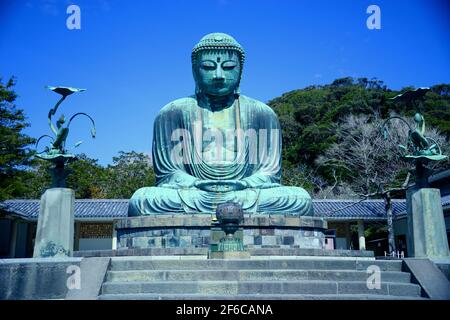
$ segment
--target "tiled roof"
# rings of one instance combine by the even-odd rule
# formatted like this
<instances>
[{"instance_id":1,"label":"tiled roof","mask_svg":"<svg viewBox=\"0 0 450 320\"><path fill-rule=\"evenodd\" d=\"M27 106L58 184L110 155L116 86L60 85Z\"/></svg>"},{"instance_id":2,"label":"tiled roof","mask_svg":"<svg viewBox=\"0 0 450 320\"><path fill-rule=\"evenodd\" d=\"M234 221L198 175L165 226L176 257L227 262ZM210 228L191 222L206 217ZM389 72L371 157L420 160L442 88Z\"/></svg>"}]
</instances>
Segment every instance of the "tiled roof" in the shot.
<instances>
[{"instance_id":1,"label":"tiled roof","mask_svg":"<svg viewBox=\"0 0 450 320\"><path fill-rule=\"evenodd\" d=\"M442 196L441 198L442 206L445 207L450 206L450 194L448 195Z\"/></svg>"},{"instance_id":2,"label":"tiled roof","mask_svg":"<svg viewBox=\"0 0 450 320\"><path fill-rule=\"evenodd\" d=\"M383 200L367 200L363 201L353 200L313 200L314 205L315 215L321 217L335 220L336 219L350 219L354 218L369 219L383 219L386 217L385 204ZM406 200L392 200L392 209L394 217L406 211Z\"/></svg>"},{"instance_id":3,"label":"tiled roof","mask_svg":"<svg viewBox=\"0 0 450 320\"><path fill-rule=\"evenodd\" d=\"M314 200L313 202L316 216L327 218L331 220L335 220L340 219L345 220L356 219L373 220L384 219L386 215L383 200L366 200L361 202L354 200ZM75 219L103 219L107 220L127 217L128 203L128 199L75 199ZM13 214L26 219L36 220L39 212L39 200L6 200L0 204L0 208L9 214ZM399 216L406 212L406 204L405 200L392 200L394 216ZM450 195L442 198L443 205L450 205Z\"/></svg>"},{"instance_id":4,"label":"tiled roof","mask_svg":"<svg viewBox=\"0 0 450 320\"><path fill-rule=\"evenodd\" d=\"M76 199L75 202L74 214L76 219L110 219L127 217L128 205L128 200L116 199ZM28 219L36 220L38 216L40 203L39 200L6 200L0 204L0 208L12 214Z\"/></svg>"}]
</instances>

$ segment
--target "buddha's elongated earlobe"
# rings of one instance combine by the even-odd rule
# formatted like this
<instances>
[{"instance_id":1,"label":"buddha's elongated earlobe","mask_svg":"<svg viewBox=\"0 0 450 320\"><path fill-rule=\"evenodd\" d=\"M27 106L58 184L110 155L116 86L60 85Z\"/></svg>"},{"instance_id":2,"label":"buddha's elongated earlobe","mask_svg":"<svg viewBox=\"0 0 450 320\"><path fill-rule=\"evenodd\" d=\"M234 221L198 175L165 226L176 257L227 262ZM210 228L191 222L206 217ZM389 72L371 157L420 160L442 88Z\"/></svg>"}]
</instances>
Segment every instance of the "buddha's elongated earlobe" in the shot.
<instances>
[{"instance_id":1,"label":"buddha's elongated earlobe","mask_svg":"<svg viewBox=\"0 0 450 320\"><path fill-rule=\"evenodd\" d=\"M239 97L240 93L240 85L238 85L234 90L234 94L235 98Z\"/></svg>"},{"instance_id":2,"label":"buddha's elongated earlobe","mask_svg":"<svg viewBox=\"0 0 450 320\"><path fill-rule=\"evenodd\" d=\"M198 85L197 83L195 87L195 92L196 96L202 95L201 94L201 90L199 86Z\"/></svg>"},{"instance_id":3,"label":"buddha's elongated earlobe","mask_svg":"<svg viewBox=\"0 0 450 320\"><path fill-rule=\"evenodd\" d=\"M193 64L192 67L192 72L195 83L195 94L198 96L199 95L201 91L198 85L198 79L196 69L196 64Z\"/></svg>"}]
</instances>

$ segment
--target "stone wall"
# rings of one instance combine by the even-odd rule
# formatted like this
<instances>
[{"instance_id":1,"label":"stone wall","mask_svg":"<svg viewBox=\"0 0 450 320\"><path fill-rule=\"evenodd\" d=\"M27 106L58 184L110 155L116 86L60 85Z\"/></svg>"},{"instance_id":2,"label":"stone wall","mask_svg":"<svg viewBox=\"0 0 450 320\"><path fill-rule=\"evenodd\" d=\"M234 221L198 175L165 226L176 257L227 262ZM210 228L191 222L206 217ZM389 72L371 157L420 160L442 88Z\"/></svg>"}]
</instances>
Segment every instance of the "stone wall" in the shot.
<instances>
[{"instance_id":1,"label":"stone wall","mask_svg":"<svg viewBox=\"0 0 450 320\"><path fill-rule=\"evenodd\" d=\"M8 259L0 260L0 300L42 299L63 299L68 292L67 281L71 274L67 268L71 266L80 266L82 258L35 258L33 259Z\"/></svg>"},{"instance_id":2,"label":"stone wall","mask_svg":"<svg viewBox=\"0 0 450 320\"><path fill-rule=\"evenodd\" d=\"M115 226L117 232L118 248L197 248L207 248L211 245L217 244L224 235L220 228L210 215L156 215L145 217L128 218L116 221ZM325 249L325 239L324 232L328 226L322 218L306 217L299 217L279 215L255 215L245 217L241 230L237 231L236 236L240 237L247 248L261 248L268 247Z\"/></svg>"},{"instance_id":3,"label":"stone wall","mask_svg":"<svg viewBox=\"0 0 450 320\"><path fill-rule=\"evenodd\" d=\"M323 231L311 229L287 229L268 228L264 229L244 229L243 244L249 248L258 248L268 246L276 246L282 248L325 248L325 237Z\"/></svg>"},{"instance_id":4,"label":"stone wall","mask_svg":"<svg viewBox=\"0 0 450 320\"><path fill-rule=\"evenodd\" d=\"M450 262L446 261L447 262L442 261L440 262L435 262L436 265L440 270L446 277L450 282Z\"/></svg>"}]
</instances>

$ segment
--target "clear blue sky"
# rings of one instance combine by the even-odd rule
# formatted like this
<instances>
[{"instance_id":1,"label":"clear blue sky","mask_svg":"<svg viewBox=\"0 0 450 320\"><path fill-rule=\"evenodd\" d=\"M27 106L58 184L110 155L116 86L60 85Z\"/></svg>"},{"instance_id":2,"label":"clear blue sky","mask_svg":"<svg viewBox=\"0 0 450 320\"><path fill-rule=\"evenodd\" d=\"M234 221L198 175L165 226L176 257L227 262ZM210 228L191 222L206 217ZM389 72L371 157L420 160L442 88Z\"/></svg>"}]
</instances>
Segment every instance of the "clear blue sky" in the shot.
<instances>
[{"instance_id":1,"label":"clear blue sky","mask_svg":"<svg viewBox=\"0 0 450 320\"><path fill-rule=\"evenodd\" d=\"M425 86L441 83L450 83L450 7L448 1L376 0L328 0L239 0L154 1L148 0L74 0L10 1L0 0L0 74L5 80L13 75L17 77L18 106L26 111L31 126L26 132L35 137L49 132L46 115L59 96L45 89L44 85L61 85L88 88L86 92L72 96L62 105L61 112L68 116L78 111L86 111L97 120L98 136L95 140L89 139L89 122L82 118L74 123L69 141L70 145L81 139L86 140L79 150L98 160L107 165L119 150L150 152L153 121L158 110L171 100L192 94L194 89L190 61L190 50L203 35L212 32L223 32L231 34L245 47L247 56L241 88L242 93L265 102L288 91L315 84L325 84L344 76L379 78L394 90L408 85ZM73 3L81 7L81 30L67 30L66 25L66 8ZM369 30L366 26L367 6L377 4L381 10L381 30Z\"/></svg>"}]
</instances>

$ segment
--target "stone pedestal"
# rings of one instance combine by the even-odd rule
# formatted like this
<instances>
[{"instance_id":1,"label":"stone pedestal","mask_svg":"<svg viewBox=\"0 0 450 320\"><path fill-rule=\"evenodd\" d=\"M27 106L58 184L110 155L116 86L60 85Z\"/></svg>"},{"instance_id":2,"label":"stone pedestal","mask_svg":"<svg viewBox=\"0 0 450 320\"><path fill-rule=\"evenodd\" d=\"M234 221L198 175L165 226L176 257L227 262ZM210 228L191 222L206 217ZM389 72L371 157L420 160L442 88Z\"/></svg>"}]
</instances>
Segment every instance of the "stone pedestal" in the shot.
<instances>
[{"instance_id":1,"label":"stone pedestal","mask_svg":"<svg viewBox=\"0 0 450 320\"><path fill-rule=\"evenodd\" d=\"M33 257L60 257L71 256L73 252L74 232L74 204L75 194L73 190L68 188L50 188L41 197L35 244Z\"/></svg>"},{"instance_id":2,"label":"stone pedestal","mask_svg":"<svg viewBox=\"0 0 450 320\"><path fill-rule=\"evenodd\" d=\"M409 256L420 258L449 258L449 249L447 239L445 224L441 202L440 189L423 188L418 190L416 189L408 190L407 195L408 233L408 248Z\"/></svg>"},{"instance_id":3,"label":"stone pedestal","mask_svg":"<svg viewBox=\"0 0 450 320\"><path fill-rule=\"evenodd\" d=\"M184 214L175 214L173 215L158 215L142 217L132 217L116 221L115 226L118 249L157 248L209 248L217 244L226 235L220 228L211 226L213 216L205 214L190 215ZM244 214L244 221L240 224L241 228L235 233L235 237L242 239L245 249L264 248L277 248L286 249L291 248L314 249L325 249L325 237L324 232L327 228L327 223L322 218L314 217L298 217L286 215L250 215Z\"/></svg>"}]
</instances>

